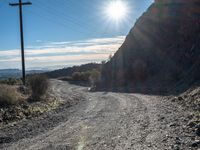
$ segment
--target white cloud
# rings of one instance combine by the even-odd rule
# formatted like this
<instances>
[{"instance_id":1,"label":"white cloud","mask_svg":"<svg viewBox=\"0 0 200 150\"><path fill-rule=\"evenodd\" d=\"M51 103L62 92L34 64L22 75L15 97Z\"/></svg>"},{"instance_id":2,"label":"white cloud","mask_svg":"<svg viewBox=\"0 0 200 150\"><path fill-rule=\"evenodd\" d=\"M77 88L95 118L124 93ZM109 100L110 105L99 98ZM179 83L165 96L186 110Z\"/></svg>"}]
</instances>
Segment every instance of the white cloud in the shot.
<instances>
[{"instance_id":1,"label":"white cloud","mask_svg":"<svg viewBox=\"0 0 200 150\"><path fill-rule=\"evenodd\" d=\"M27 68L38 67L44 68L50 66L65 66L78 65L82 63L97 62L99 62L103 60L106 60L110 54L116 52L123 42L125 38L125 36L116 36L118 37L109 38L105 38L91 39L79 41L70 41L52 42L48 42L42 43L42 41L40 41L40 45L34 46L28 46L25 51ZM5 51L0 51L0 63L2 64L0 68L12 68L19 67L19 66L21 59L20 54L20 50L3 50Z\"/></svg>"}]
</instances>

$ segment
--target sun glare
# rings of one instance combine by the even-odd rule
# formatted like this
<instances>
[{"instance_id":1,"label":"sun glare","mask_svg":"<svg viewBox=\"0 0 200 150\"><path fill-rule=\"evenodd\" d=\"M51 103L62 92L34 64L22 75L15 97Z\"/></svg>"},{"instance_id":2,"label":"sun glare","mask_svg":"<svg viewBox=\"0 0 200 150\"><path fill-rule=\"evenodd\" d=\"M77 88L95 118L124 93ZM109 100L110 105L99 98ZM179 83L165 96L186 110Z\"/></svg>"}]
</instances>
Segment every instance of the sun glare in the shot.
<instances>
[{"instance_id":1,"label":"sun glare","mask_svg":"<svg viewBox=\"0 0 200 150\"><path fill-rule=\"evenodd\" d=\"M125 2L121 0L114 0L116 1L111 1L106 7L106 15L111 19L114 21L118 22L124 19L126 16L128 12L128 8Z\"/></svg>"}]
</instances>

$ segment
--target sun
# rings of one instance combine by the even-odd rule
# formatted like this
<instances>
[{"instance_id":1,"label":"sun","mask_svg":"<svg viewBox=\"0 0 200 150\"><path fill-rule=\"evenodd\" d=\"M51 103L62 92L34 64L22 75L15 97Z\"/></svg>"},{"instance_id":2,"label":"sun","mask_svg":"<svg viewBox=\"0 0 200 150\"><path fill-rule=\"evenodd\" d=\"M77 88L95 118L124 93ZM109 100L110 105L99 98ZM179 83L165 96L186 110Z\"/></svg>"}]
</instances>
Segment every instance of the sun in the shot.
<instances>
[{"instance_id":1,"label":"sun","mask_svg":"<svg viewBox=\"0 0 200 150\"><path fill-rule=\"evenodd\" d=\"M112 20L118 22L124 19L125 18L126 18L128 12L128 8L125 2L121 0L113 0L115 1L111 1L106 7L106 8L105 12L108 18Z\"/></svg>"}]
</instances>

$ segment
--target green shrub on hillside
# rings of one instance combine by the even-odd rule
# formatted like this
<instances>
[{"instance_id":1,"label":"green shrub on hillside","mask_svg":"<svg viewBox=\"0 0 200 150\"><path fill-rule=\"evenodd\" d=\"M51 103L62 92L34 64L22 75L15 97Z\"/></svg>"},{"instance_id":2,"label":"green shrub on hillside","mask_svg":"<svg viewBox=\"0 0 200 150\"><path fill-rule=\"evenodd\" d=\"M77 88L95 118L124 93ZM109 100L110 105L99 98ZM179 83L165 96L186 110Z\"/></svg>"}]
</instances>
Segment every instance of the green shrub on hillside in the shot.
<instances>
[{"instance_id":1,"label":"green shrub on hillside","mask_svg":"<svg viewBox=\"0 0 200 150\"><path fill-rule=\"evenodd\" d=\"M90 78L91 72L89 71L84 72L80 73L82 74L82 79L85 81L89 81L89 76Z\"/></svg>"},{"instance_id":2,"label":"green shrub on hillside","mask_svg":"<svg viewBox=\"0 0 200 150\"><path fill-rule=\"evenodd\" d=\"M49 80L46 76L42 75L34 75L30 77L29 76L28 82L32 92L32 96L33 100L35 100L36 101L41 99L41 97L45 95L48 89L49 85Z\"/></svg>"},{"instance_id":3,"label":"green shrub on hillside","mask_svg":"<svg viewBox=\"0 0 200 150\"><path fill-rule=\"evenodd\" d=\"M13 78L9 78L5 80L0 80L0 84L14 85L20 84L21 82L21 80L19 79Z\"/></svg>"},{"instance_id":4,"label":"green shrub on hillside","mask_svg":"<svg viewBox=\"0 0 200 150\"><path fill-rule=\"evenodd\" d=\"M82 74L79 72L74 72L72 75L72 79L76 81L78 81L82 80Z\"/></svg>"},{"instance_id":5,"label":"green shrub on hillside","mask_svg":"<svg viewBox=\"0 0 200 150\"><path fill-rule=\"evenodd\" d=\"M98 70L94 69L89 71L83 72L75 72L72 74L72 78L70 78L74 81L87 81L92 83L93 84L99 81L100 79L100 72Z\"/></svg>"},{"instance_id":6,"label":"green shrub on hillside","mask_svg":"<svg viewBox=\"0 0 200 150\"><path fill-rule=\"evenodd\" d=\"M90 72L90 76L89 79L92 86L98 86L96 85L100 82L101 76L101 75L100 71L99 71L95 69L94 69Z\"/></svg>"},{"instance_id":7,"label":"green shrub on hillside","mask_svg":"<svg viewBox=\"0 0 200 150\"><path fill-rule=\"evenodd\" d=\"M70 76L63 76L65 77L61 77L57 78L60 80L67 81L72 81L72 77Z\"/></svg>"}]
</instances>

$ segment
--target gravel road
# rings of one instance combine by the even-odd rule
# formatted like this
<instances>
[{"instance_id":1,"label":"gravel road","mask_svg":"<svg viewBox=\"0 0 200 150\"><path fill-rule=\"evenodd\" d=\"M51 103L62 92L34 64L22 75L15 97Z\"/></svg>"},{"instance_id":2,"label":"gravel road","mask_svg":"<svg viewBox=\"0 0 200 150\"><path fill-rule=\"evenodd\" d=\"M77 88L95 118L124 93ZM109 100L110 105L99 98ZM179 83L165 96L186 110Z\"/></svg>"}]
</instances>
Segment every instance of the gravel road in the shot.
<instances>
[{"instance_id":1,"label":"gravel road","mask_svg":"<svg viewBox=\"0 0 200 150\"><path fill-rule=\"evenodd\" d=\"M22 121L15 126L5 128L0 130L0 149L11 150L55 150L53 149L63 150L67 149L72 150L152 150L188 149L191 141L191 134L184 132L187 122L188 111L176 104L168 101L162 96L135 94L104 92L88 92L86 87L75 86L63 81L51 80L54 93L65 103L59 108L42 115L39 117ZM69 107L69 100L79 99L78 104Z\"/></svg>"}]
</instances>

